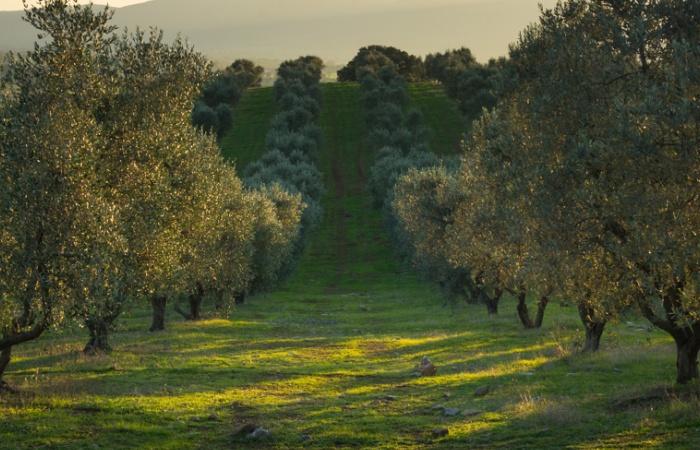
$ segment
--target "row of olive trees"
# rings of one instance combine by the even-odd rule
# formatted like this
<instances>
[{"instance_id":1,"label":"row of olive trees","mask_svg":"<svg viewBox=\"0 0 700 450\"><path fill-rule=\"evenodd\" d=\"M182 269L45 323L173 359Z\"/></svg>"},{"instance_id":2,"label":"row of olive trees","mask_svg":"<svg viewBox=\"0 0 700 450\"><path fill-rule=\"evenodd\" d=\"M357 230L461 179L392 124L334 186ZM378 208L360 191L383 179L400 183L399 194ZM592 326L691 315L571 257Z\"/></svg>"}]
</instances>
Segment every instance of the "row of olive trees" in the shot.
<instances>
[{"instance_id":1,"label":"row of olive trees","mask_svg":"<svg viewBox=\"0 0 700 450\"><path fill-rule=\"evenodd\" d=\"M316 123L321 109L321 90L319 84L324 64L317 56L306 56L281 63L277 71L278 77L273 87L274 96L278 106L278 112L269 123L266 139L267 152L261 159L250 164L244 171L244 183L251 188L261 189L273 185L300 196L305 206L296 236L276 271L261 271L245 291L239 292L238 301L242 302L246 295L269 290L285 280L295 269L311 237L319 226L323 213L320 203L321 198L324 193L323 178L314 163L323 140L323 129Z\"/></svg>"},{"instance_id":2,"label":"row of olive trees","mask_svg":"<svg viewBox=\"0 0 700 450\"><path fill-rule=\"evenodd\" d=\"M247 189L222 157L213 138L191 126L191 108L211 70L203 57L178 39L169 45L162 42L162 34L156 30L118 35L109 23L113 12L79 5L77 0L38 0L38 6L26 8L25 19L49 39L26 54L10 56L0 92L0 259L0 389L9 389L3 379L14 346L37 338L47 329L81 319L91 334L86 350L109 349L108 332L115 319L137 299L148 299L154 307L154 330L162 323L165 300L182 292L237 291L250 284L254 271L253 257L260 242L288 244L296 238L303 205L300 196L283 192L273 186L256 192ZM259 228L264 225L267 235L261 238Z\"/></svg>"},{"instance_id":3,"label":"row of olive trees","mask_svg":"<svg viewBox=\"0 0 700 450\"><path fill-rule=\"evenodd\" d=\"M505 58L489 60L487 64L479 64L469 49L463 46L463 48L427 55L424 62L426 78L439 82L444 85L448 96L457 101L460 111L471 120L477 119L484 108L491 109L496 105L496 97L493 92L499 80L500 72L505 63Z\"/></svg>"},{"instance_id":4,"label":"row of olive trees","mask_svg":"<svg viewBox=\"0 0 700 450\"><path fill-rule=\"evenodd\" d=\"M449 261L454 267L483 267L491 285L544 298L555 296L575 302L586 325L588 350L597 347L605 322L615 318L623 309L636 308L654 325L671 335L677 348L677 381L682 384L699 378L697 357L700 350L700 241L697 233L700 218L700 0L660 2L649 0L570 0L544 12L539 23L526 29L511 49L497 93L498 105L480 119L465 150L459 171L451 175L438 170L410 172L397 186L394 206L407 232L421 251ZM422 218L434 212L433 201L447 205L439 227Z\"/></svg>"},{"instance_id":5,"label":"row of olive trees","mask_svg":"<svg viewBox=\"0 0 700 450\"><path fill-rule=\"evenodd\" d=\"M257 87L261 85L264 68L256 65L251 61L246 59L237 59L229 66L212 74L211 78L203 85L201 95L195 103L192 113L192 122L194 126L201 127L205 132L214 133L219 140L233 125L233 110L240 99L245 89Z\"/></svg>"},{"instance_id":6,"label":"row of olive trees","mask_svg":"<svg viewBox=\"0 0 700 450\"><path fill-rule=\"evenodd\" d=\"M470 50L464 47L439 53L428 54L424 60L394 47L377 45L372 45L361 48L353 59L337 72L338 81L361 81L363 71L369 70L375 73L381 68L388 65L393 66L395 72L409 82L433 81L443 84L449 97L457 101L460 109L469 119L476 119L483 109L495 106L496 99L492 92L499 78L499 73L505 62L504 58L491 60L486 64L478 63Z\"/></svg>"},{"instance_id":7,"label":"row of olive trees","mask_svg":"<svg viewBox=\"0 0 700 450\"><path fill-rule=\"evenodd\" d=\"M397 180L412 168L445 167L456 169L458 161L454 159L440 160L429 148L430 129L423 124L422 113L416 109L407 107L408 101L407 87L405 78L397 73L395 65L388 60L378 65L371 64L360 68L361 104L369 132L368 139L376 156L375 163L371 169L369 187L373 197L375 206L383 211L388 232L400 256L412 262L419 274L426 278L438 282L446 296L453 299L459 296L466 296L470 290L468 273L462 269L458 270L438 259L425 257L415 251L410 241L398 223L398 219L391 206L394 196L393 188Z\"/></svg>"}]
</instances>

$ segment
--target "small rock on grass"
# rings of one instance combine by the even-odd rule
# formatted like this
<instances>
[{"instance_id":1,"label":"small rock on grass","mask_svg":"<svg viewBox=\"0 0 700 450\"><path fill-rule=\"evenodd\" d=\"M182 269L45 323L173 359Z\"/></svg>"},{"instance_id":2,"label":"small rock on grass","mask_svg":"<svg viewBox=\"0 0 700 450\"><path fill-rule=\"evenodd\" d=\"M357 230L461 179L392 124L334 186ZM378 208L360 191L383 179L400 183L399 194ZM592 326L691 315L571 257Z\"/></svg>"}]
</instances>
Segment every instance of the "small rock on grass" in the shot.
<instances>
[{"instance_id":1,"label":"small rock on grass","mask_svg":"<svg viewBox=\"0 0 700 450\"><path fill-rule=\"evenodd\" d=\"M446 436L449 434L449 430L446 428L434 428L432 431L432 433L433 437L437 438Z\"/></svg>"},{"instance_id":2,"label":"small rock on grass","mask_svg":"<svg viewBox=\"0 0 700 450\"><path fill-rule=\"evenodd\" d=\"M443 415L446 416L456 416L458 413L459 415L460 410L456 408L445 408L442 412Z\"/></svg>"},{"instance_id":3,"label":"small rock on grass","mask_svg":"<svg viewBox=\"0 0 700 450\"><path fill-rule=\"evenodd\" d=\"M478 397L482 397L488 394L490 390L490 386L488 385L484 386L482 386L476 389L474 393L474 395Z\"/></svg>"},{"instance_id":4,"label":"small rock on grass","mask_svg":"<svg viewBox=\"0 0 700 450\"><path fill-rule=\"evenodd\" d=\"M470 409L472 410L466 410L462 412L462 415L466 417L470 417L475 416L482 414L483 411L474 409Z\"/></svg>"},{"instance_id":5,"label":"small rock on grass","mask_svg":"<svg viewBox=\"0 0 700 450\"><path fill-rule=\"evenodd\" d=\"M209 415L208 419L211 421L220 421L220 418L218 414L217 413L213 413Z\"/></svg>"}]
</instances>

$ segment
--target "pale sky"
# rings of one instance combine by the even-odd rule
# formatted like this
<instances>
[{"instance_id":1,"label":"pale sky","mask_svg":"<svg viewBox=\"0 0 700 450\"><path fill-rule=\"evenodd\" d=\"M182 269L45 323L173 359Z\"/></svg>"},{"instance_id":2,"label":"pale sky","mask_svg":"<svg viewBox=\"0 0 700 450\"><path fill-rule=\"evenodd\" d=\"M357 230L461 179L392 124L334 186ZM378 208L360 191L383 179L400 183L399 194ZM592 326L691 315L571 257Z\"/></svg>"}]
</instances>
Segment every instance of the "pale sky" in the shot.
<instances>
[{"instance_id":1,"label":"pale sky","mask_svg":"<svg viewBox=\"0 0 700 450\"><path fill-rule=\"evenodd\" d=\"M108 4L112 7L121 7L139 3L143 3L149 0L101 0L97 1L93 1L93 3L98 4ZM23 5L22 0L0 0L0 11L23 10ZM85 4L89 3L90 1L82 0L78 3Z\"/></svg>"}]
</instances>

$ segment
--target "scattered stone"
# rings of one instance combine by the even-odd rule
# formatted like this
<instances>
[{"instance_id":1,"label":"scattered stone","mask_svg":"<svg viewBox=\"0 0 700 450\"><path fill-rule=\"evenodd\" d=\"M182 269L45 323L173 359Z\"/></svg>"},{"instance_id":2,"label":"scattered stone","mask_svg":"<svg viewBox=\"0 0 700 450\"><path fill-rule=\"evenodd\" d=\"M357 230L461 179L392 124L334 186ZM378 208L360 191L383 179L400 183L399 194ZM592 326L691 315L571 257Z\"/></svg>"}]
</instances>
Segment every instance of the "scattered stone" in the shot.
<instances>
[{"instance_id":1,"label":"scattered stone","mask_svg":"<svg viewBox=\"0 0 700 450\"><path fill-rule=\"evenodd\" d=\"M192 416L191 418L190 416L190 421L196 422L200 422L201 420L201 418L197 416Z\"/></svg>"},{"instance_id":2,"label":"scattered stone","mask_svg":"<svg viewBox=\"0 0 700 450\"><path fill-rule=\"evenodd\" d=\"M420 377L422 376L421 372L415 371L417 372L413 372L412 375L414 377Z\"/></svg>"},{"instance_id":3,"label":"scattered stone","mask_svg":"<svg viewBox=\"0 0 700 450\"><path fill-rule=\"evenodd\" d=\"M246 439L255 439L260 441L264 441L268 439L271 435L270 431L263 428L257 428L251 433L246 436Z\"/></svg>"},{"instance_id":4,"label":"scattered stone","mask_svg":"<svg viewBox=\"0 0 700 450\"><path fill-rule=\"evenodd\" d=\"M443 395L443 397L448 398L452 397L451 396L451 393L449 392L445 392Z\"/></svg>"},{"instance_id":5,"label":"scattered stone","mask_svg":"<svg viewBox=\"0 0 700 450\"><path fill-rule=\"evenodd\" d=\"M525 371L527 372L522 372L521 375L526 376L534 376L534 373L529 371Z\"/></svg>"},{"instance_id":6,"label":"scattered stone","mask_svg":"<svg viewBox=\"0 0 700 450\"><path fill-rule=\"evenodd\" d=\"M365 311L370 311L370 308L366 306L361 304L362 305L359 305L360 310Z\"/></svg>"},{"instance_id":7,"label":"scattered stone","mask_svg":"<svg viewBox=\"0 0 700 450\"><path fill-rule=\"evenodd\" d=\"M483 411L474 409L470 410L466 410L462 412L462 415L466 417L470 417L475 416L482 414Z\"/></svg>"},{"instance_id":8,"label":"scattered stone","mask_svg":"<svg viewBox=\"0 0 700 450\"><path fill-rule=\"evenodd\" d=\"M578 375L575 373L568 373L567 372L566 377L570 377Z\"/></svg>"},{"instance_id":9,"label":"scattered stone","mask_svg":"<svg viewBox=\"0 0 700 450\"><path fill-rule=\"evenodd\" d=\"M220 418L218 414L217 413L213 413L209 415L208 419L211 421L220 421Z\"/></svg>"},{"instance_id":10,"label":"scattered stone","mask_svg":"<svg viewBox=\"0 0 700 450\"><path fill-rule=\"evenodd\" d=\"M300 437L300 441L303 442L307 442L311 440L311 436L310 435L302 434Z\"/></svg>"},{"instance_id":11,"label":"scattered stone","mask_svg":"<svg viewBox=\"0 0 700 450\"><path fill-rule=\"evenodd\" d=\"M433 375L437 372L437 368L427 356L424 356L420 364L417 368L417 372L422 376L429 376Z\"/></svg>"},{"instance_id":12,"label":"scattered stone","mask_svg":"<svg viewBox=\"0 0 700 450\"><path fill-rule=\"evenodd\" d=\"M445 406L441 405L437 405L433 407L430 409L437 411L444 411L446 409Z\"/></svg>"},{"instance_id":13,"label":"scattered stone","mask_svg":"<svg viewBox=\"0 0 700 450\"><path fill-rule=\"evenodd\" d=\"M377 400L392 401L396 401L397 399L397 397L393 395L384 395L380 396L377 396L373 398Z\"/></svg>"},{"instance_id":14,"label":"scattered stone","mask_svg":"<svg viewBox=\"0 0 700 450\"><path fill-rule=\"evenodd\" d=\"M434 428L432 431L433 437L437 438L446 436L449 434L449 430L446 428Z\"/></svg>"},{"instance_id":15,"label":"scattered stone","mask_svg":"<svg viewBox=\"0 0 700 450\"><path fill-rule=\"evenodd\" d=\"M446 416L455 416L459 414L460 412L460 410L456 408L445 408L442 412L443 415Z\"/></svg>"},{"instance_id":16,"label":"scattered stone","mask_svg":"<svg viewBox=\"0 0 700 450\"><path fill-rule=\"evenodd\" d=\"M490 390L490 386L488 385L477 388L474 393L474 395L478 397L482 397L488 394Z\"/></svg>"}]
</instances>

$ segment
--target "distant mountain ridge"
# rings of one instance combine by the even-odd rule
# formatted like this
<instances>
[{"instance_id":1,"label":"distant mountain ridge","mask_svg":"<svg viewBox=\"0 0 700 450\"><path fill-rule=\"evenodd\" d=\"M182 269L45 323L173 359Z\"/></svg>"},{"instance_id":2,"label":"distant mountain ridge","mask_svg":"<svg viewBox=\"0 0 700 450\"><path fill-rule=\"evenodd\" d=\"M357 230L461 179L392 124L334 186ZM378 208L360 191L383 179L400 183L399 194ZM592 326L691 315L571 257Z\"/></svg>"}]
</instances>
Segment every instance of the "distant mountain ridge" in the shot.
<instances>
[{"instance_id":1,"label":"distant mountain ridge","mask_svg":"<svg viewBox=\"0 0 700 450\"><path fill-rule=\"evenodd\" d=\"M360 0L340 2L323 0L304 0L302 10L297 2L286 0L154 0L114 10L114 24L128 28L156 26L165 31L167 40L171 40L178 33L187 38L200 52L215 58L253 58L288 59L304 54L315 54L327 61L345 62L352 58L360 47L371 44L392 45L413 54L422 55L463 46L470 47L480 61L507 54L509 43L516 41L519 31L538 18L539 12L536 0L452 0L432 1ZM21 19L23 11L0 12L0 50L21 50L30 49L38 33ZM538 0L548 6L552 6L556 0Z\"/></svg>"}]
</instances>

